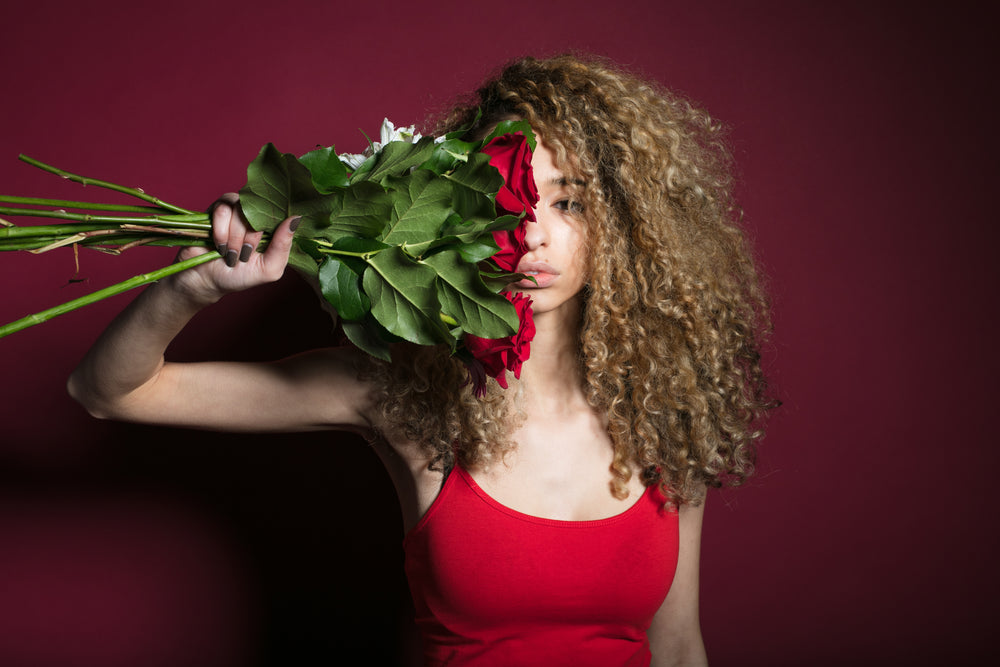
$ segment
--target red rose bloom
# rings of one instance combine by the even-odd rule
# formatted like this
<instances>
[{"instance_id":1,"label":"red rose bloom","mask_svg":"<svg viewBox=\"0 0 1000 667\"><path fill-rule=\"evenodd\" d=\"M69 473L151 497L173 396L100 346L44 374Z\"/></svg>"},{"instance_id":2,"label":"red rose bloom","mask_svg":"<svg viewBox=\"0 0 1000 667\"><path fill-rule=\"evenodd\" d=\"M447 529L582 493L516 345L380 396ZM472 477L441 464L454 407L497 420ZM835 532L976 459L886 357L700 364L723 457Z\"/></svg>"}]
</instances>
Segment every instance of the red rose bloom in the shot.
<instances>
[{"instance_id":1,"label":"red rose bloom","mask_svg":"<svg viewBox=\"0 0 1000 667\"><path fill-rule=\"evenodd\" d=\"M527 251L525 240L525 222L523 219L514 230L501 230L493 232L494 239L500 248L492 257L500 269L509 273L515 273L521 259Z\"/></svg>"},{"instance_id":2,"label":"red rose bloom","mask_svg":"<svg viewBox=\"0 0 1000 667\"><path fill-rule=\"evenodd\" d=\"M500 386L506 389L507 385L504 371L509 370L519 379L522 363L530 357L530 343L535 334L530 298L521 293L508 293L504 294L515 306L520 322L518 332L512 336L499 339L484 339L468 334L464 338L466 347L473 357L470 373L476 395L481 397L485 392L485 376L494 377Z\"/></svg>"},{"instance_id":3,"label":"red rose bloom","mask_svg":"<svg viewBox=\"0 0 1000 667\"><path fill-rule=\"evenodd\" d=\"M498 169L504 180L504 184L497 194L495 201L497 215L525 215L520 224L513 230L505 230L494 232L494 238L501 249L493 258L501 269L510 272L515 272L520 259L526 252L524 223L528 220L535 221L533 209L538 200L538 195L531 166L532 151L523 133L508 133L494 138L482 148L482 152L490 156L490 165Z\"/></svg>"}]
</instances>

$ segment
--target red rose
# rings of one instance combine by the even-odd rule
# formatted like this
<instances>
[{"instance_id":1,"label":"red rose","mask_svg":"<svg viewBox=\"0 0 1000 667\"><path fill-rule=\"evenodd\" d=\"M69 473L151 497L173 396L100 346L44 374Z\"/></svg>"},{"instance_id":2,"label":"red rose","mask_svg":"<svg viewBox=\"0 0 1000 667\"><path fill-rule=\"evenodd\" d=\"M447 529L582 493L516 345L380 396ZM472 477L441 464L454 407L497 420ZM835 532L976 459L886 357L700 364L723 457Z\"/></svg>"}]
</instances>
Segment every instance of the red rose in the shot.
<instances>
[{"instance_id":1,"label":"red rose","mask_svg":"<svg viewBox=\"0 0 1000 667\"><path fill-rule=\"evenodd\" d=\"M485 391L485 376L494 377L500 386L506 389L507 385L504 371L509 370L514 373L515 377L519 379L522 363L530 357L530 343L535 334L530 298L521 293L508 293L503 294L514 304L520 321L518 332L512 336L499 339L484 339L469 334L465 335L465 345L473 358L473 362L470 366L470 374L476 395L482 396Z\"/></svg>"},{"instance_id":2,"label":"red rose","mask_svg":"<svg viewBox=\"0 0 1000 667\"><path fill-rule=\"evenodd\" d=\"M525 222L523 219L514 230L501 230L493 232L494 239L499 247L499 251L491 257L501 270L514 274L521 259L527 251L525 240Z\"/></svg>"},{"instance_id":3,"label":"red rose","mask_svg":"<svg viewBox=\"0 0 1000 667\"><path fill-rule=\"evenodd\" d=\"M493 258L501 269L514 273L521 258L526 253L524 224L526 220L535 221L533 209L538 200L538 195L531 166L532 152L525 136L520 132L506 134L494 138L482 148L482 152L490 156L490 164L498 170L504 179L504 185L499 189L495 201L497 215L520 215L524 212L524 218L515 230L505 230L494 232L494 238L501 249Z\"/></svg>"},{"instance_id":4,"label":"red rose","mask_svg":"<svg viewBox=\"0 0 1000 667\"><path fill-rule=\"evenodd\" d=\"M490 156L490 165L498 169L505 182L495 198L497 211L515 215L525 212L528 219L534 221L533 207L539 201L531 166L532 151L523 133L517 132L496 137L486 144L480 151Z\"/></svg>"}]
</instances>

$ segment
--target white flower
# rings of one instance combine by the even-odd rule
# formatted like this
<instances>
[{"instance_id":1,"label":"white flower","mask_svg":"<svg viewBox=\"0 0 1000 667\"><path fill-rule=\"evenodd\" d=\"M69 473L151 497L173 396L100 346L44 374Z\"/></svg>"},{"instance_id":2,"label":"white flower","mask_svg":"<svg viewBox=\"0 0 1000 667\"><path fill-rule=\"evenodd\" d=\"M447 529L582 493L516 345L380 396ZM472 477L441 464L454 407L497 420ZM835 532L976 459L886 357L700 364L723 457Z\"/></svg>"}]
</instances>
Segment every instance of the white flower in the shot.
<instances>
[{"instance_id":1,"label":"white flower","mask_svg":"<svg viewBox=\"0 0 1000 667\"><path fill-rule=\"evenodd\" d=\"M364 162L367 158L367 156L363 154L358 154L344 153L337 156L341 162L353 171L358 169Z\"/></svg>"},{"instance_id":2,"label":"white flower","mask_svg":"<svg viewBox=\"0 0 1000 667\"><path fill-rule=\"evenodd\" d=\"M422 135L416 133L414 125L397 129L389 119L385 118L380 130L380 136L381 146L393 141L409 141L414 144L421 139ZM378 143L374 144L380 148Z\"/></svg>"},{"instance_id":3,"label":"white flower","mask_svg":"<svg viewBox=\"0 0 1000 667\"><path fill-rule=\"evenodd\" d=\"M380 131L380 140L371 143L370 155L377 154L385 144L395 141L407 141L416 144L423 136L416 132L414 125L398 128L387 118L384 118ZM353 170L358 169L368 158L369 154L356 154L346 153L338 155L339 160Z\"/></svg>"}]
</instances>

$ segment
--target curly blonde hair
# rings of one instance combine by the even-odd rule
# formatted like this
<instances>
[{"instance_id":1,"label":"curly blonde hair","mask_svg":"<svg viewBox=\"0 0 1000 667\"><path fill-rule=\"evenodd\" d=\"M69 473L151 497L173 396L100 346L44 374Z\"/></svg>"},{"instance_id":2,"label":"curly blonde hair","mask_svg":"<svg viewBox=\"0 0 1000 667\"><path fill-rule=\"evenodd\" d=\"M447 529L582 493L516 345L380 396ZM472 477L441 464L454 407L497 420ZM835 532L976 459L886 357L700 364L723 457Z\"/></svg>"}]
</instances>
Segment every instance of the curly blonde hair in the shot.
<instances>
[{"instance_id":1,"label":"curly blonde hair","mask_svg":"<svg viewBox=\"0 0 1000 667\"><path fill-rule=\"evenodd\" d=\"M590 273L580 334L582 372L589 404L608 417L608 433L614 445L612 492L622 499L633 469L639 469L644 485L658 484L673 504L700 503L706 486L740 485L752 472L763 418L778 402L770 397L760 363L760 339L769 330L768 305L731 194L730 158L718 123L687 100L601 60L564 56L543 60L525 58L509 64L440 122L436 133L468 126L468 136L484 136L500 119L526 119L554 153L559 167L587 184L580 192L590 248ZM428 450L434 466L475 465L507 452L516 411L494 385L483 400L471 394L464 366L441 350L405 348L390 364L374 364L369 371L376 381L383 419Z\"/></svg>"}]
</instances>

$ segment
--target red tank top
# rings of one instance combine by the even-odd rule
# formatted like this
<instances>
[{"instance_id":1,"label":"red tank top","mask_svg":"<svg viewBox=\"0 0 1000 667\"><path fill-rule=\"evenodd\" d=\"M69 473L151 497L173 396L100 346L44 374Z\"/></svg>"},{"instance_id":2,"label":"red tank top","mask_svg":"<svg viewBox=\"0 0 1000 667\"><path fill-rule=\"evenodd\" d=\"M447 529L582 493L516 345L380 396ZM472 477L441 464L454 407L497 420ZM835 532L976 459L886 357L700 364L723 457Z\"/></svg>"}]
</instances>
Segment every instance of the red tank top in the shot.
<instances>
[{"instance_id":1,"label":"red tank top","mask_svg":"<svg viewBox=\"0 0 1000 667\"><path fill-rule=\"evenodd\" d=\"M651 486L635 504L619 515L594 521L563 521L534 517L506 507L487 495L463 468L456 466L429 510L403 540L406 571L415 605L417 626L422 630L426 667L568 665L573 667L646 666L651 660L646 631L671 586L678 555L678 513L663 509L664 497Z\"/></svg>"}]
</instances>

